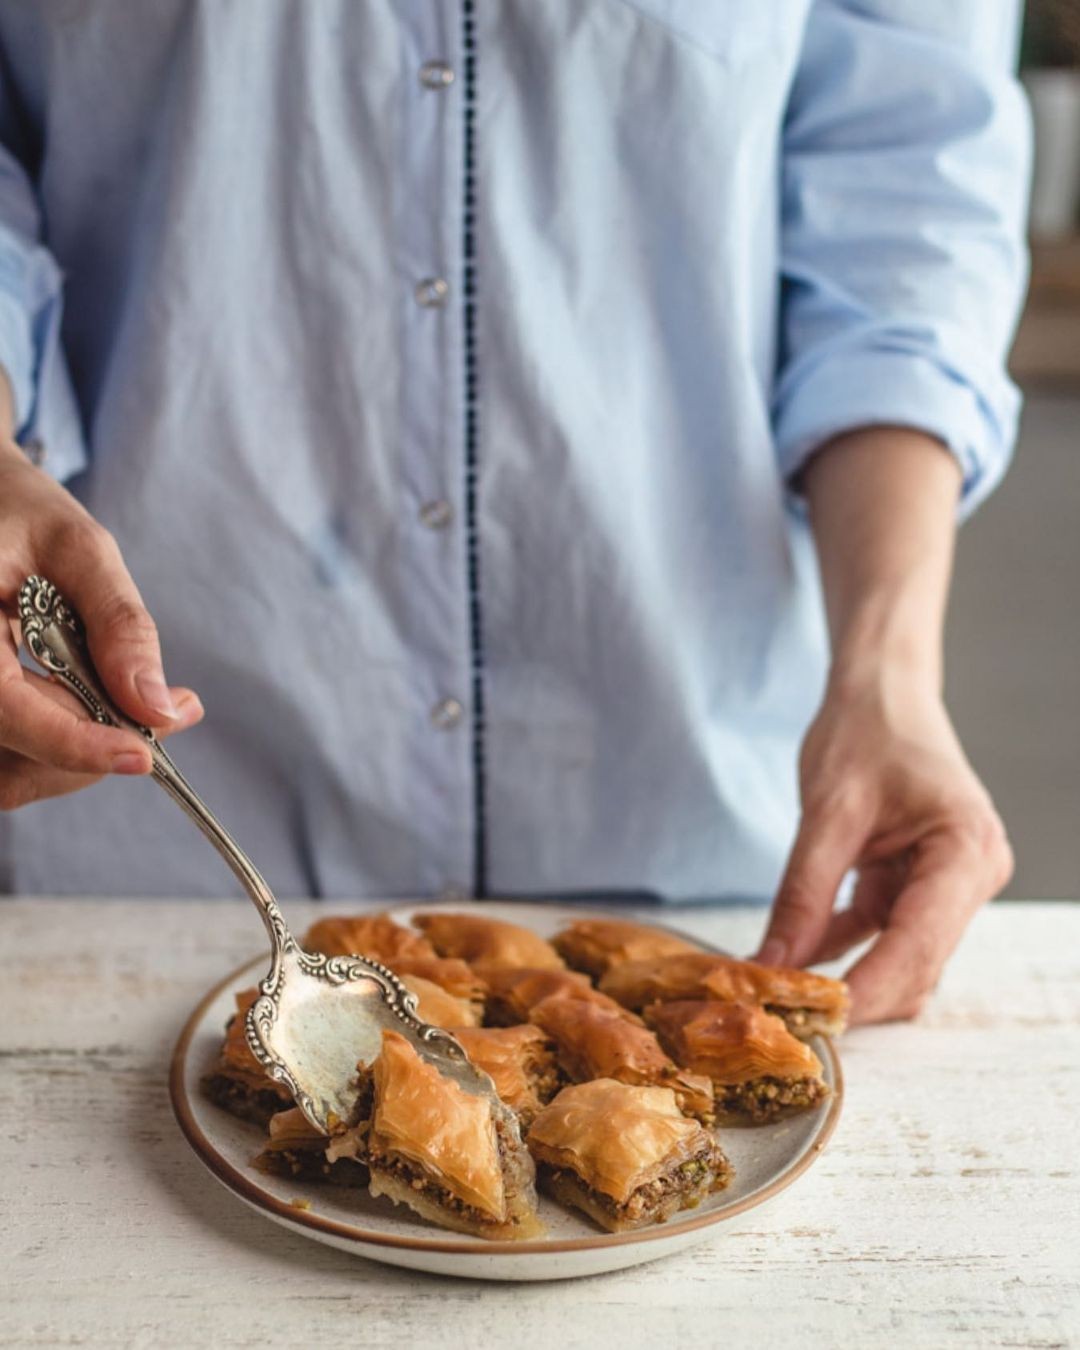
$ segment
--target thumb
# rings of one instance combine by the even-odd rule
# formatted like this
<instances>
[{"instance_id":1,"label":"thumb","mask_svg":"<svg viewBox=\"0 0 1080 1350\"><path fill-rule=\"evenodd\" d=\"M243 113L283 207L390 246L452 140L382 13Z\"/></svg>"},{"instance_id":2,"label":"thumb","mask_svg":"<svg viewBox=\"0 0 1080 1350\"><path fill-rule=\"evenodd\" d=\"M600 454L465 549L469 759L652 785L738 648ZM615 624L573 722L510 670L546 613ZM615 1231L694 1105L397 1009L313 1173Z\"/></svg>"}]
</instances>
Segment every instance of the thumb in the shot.
<instances>
[{"instance_id":1,"label":"thumb","mask_svg":"<svg viewBox=\"0 0 1080 1350\"><path fill-rule=\"evenodd\" d=\"M819 947L825 933L841 881L858 856L863 843L859 825L850 812L840 808L808 810L804 813L773 907L766 933L756 957L762 964L798 967L804 965Z\"/></svg>"}]
</instances>

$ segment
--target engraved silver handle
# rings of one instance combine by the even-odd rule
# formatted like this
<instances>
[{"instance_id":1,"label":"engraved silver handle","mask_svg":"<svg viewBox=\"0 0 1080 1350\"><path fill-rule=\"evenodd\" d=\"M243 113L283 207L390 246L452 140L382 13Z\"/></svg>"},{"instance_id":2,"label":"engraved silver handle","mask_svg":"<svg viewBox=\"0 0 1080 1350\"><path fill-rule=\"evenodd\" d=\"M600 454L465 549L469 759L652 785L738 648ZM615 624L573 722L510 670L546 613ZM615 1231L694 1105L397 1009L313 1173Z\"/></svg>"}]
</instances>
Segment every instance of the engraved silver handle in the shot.
<instances>
[{"instance_id":1,"label":"engraved silver handle","mask_svg":"<svg viewBox=\"0 0 1080 1350\"><path fill-rule=\"evenodd\" d=\"M80 699L96 722L136 731L149 745L153 762L152 777L184 810L219 852L259 911L270 937L275 968L279 966L282 956L297 945L268 886L254 865L199 797L149 728L143 727L118 709L106 692L90 656L81 619L55 586L42 576L31 576L21 585L18 600L23 641L33 658Z\"/></svg>"}]
</instances>

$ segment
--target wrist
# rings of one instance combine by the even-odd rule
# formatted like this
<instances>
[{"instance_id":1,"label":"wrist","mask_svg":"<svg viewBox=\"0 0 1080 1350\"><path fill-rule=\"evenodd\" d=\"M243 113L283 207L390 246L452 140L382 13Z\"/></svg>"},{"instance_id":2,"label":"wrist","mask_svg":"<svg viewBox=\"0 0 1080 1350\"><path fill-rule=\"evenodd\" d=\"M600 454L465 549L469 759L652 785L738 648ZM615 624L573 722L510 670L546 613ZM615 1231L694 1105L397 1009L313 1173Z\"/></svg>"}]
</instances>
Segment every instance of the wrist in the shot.
<instances>
[{"instance_id":1,"label":"wrist","mask_svg":"<svg viewBox=\"0 0 1080 1350\"><path fill-rule=\"evenodd\" d=\"M941 619L928 613L919 598L886 590L864 598L834 637L829 683L830 692L855 693L877 689L896 689L940 699L943 685L943 645Z\"/></svg>"}]
</instances>

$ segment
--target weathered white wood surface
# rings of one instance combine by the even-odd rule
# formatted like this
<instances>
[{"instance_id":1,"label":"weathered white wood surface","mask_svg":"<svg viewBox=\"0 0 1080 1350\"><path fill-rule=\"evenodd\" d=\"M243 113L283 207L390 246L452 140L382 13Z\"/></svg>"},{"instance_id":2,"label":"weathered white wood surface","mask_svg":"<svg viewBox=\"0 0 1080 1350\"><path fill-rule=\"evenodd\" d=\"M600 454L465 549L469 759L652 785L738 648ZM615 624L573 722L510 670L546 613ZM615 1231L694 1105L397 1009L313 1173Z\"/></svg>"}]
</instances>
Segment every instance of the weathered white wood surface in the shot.
<instances>
[{"instance_id":1,"label":"weathered white wood surface","mask_svg":"<svg viewBox=\"0 0 1080 1350\"><path fill-rule=\"evenodd\" d=\"M518 1350L630 1347L1037 1347L1080 1346L1080 904L998 904L982 915L920 1024L859 1031L843 1043L848 1098L837 1134L819 1163L774 1206L684 1254L623 1273L547 1285L497 1285L430 1277L371 1264L289 1234L242 1206L202 1169L174 1125L165 1089L172 1043L186 1014L210 983L261 946L257 921L242 903L19 900L0 904L0 1346L249 1347L261 1346L466 1347L513 1346ZM752 948L761 923L760 910L683 911L671 919L736 951ZM293 904L288 911L300 928L307 907Z\"/></svg>"}]
</instances>

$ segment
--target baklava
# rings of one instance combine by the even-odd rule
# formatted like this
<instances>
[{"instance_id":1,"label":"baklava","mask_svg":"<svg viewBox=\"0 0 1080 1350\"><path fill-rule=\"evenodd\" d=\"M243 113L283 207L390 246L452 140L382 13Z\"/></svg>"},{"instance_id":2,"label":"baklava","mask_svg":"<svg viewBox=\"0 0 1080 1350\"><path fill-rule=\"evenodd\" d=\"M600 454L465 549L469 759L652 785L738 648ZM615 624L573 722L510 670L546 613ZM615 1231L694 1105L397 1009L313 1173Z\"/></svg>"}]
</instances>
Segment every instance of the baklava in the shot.
<instances>
[{"instance_id":1,"label":"baklava","mask_svg":"<svg viewBox=\"0 0 1080 1350\"><path fill-rule=\"evenodd\" d=\"M328 918L317 921L306 933L302 945L310 950L328 955L361 956L381 963L401 977L414 975L439 986L455 997L465 999L475 1005L478 1014L482 1012L485 990L484 981L461 959L439 957L430 942L420 934L399 924L383 911L373 915Z\"/></svg>"},{"instance_id":2,"label":"baklava","mask_svg":"<svg viewBox=\"0 0 1080 1350\"><path fill-rule=\"evenodd\" d=\"M571 1081L579 1083L600 1078L607 1078L637 1086L660 1086L672 1090L682 1111L706 1123L713 1120L712 1086L708 1078L680 1068L664 1052L653 1032L601 1007L589 1003L555 997L545 1000L532 1009L531 1020L554 1040L560 1068Z\"/></svg>"},{"instance_id":3,"label":"baklava","mask_svg":"<svg viewBox=\"0 0 1080 1350\"><path fill-rule=\"evenodd\" d=\"M561 1204L581 1210L608 1232L631 1230L667 1220L679 1211L694 1208L711 1194L724 1188L732 1178L731 1166L715 1138L697 1122L682 1116L672 1091L657 1087L630 1086L608 1078L565 1088L534 1121L528 1133L528 1147L539 1165L540 1186Z\"/></svg>"},{"instance_id":4,"label":"baklava","mask_svg":"<svg viewBox=\"0 0 1080 1350\"><path fill-rule=\"evenodd\" d=\"M371 915L325 917L311 925L300 944L306 949L327 955L361 956L388 965L400 958L434 957L436 953L431 943L415 931L398 923L387 913L379 912Z\"/></svg>"},{"instance_id":5,"label":"baklava","mask_svg":"<svg viewBox=\"0 0 1080 1350\"><path fill-rule=\"evenodd\" d=\"M592 1003L631 1021L639 1022L637 1016L597 990L583 974L562 970L522 968L491 971L487 977L486 1023L493 1026L511 1026L528 1020L533 1007L549 998L562 998Z\"/></svg>"},{"instance_id":6,"label":"baklava","mask_svg":"<svg viewBox=\"0 0 1080 1350\"><path fill-rule=\"evenodd\" d=\"M646 1019L656 1031L661 1044L684 1068L706 1076L713 1084L717 1123L724 1125L760 1125L819 1105L829 1094L821 1063L809 1045L791 1034L781 1019L756 1005L709 1000L657 1003L646 1010Z\"/></svg>"},{"instance_id":7,"label":"baklava","mask_svg":"<svg viewBox=\"0 0 1080 1350\"><path fill-rule=\"evenodd\" d=\"M613 967L600 982L599 988L623 1005L637 1011L657 1001L713 999L756 1004L781 1017L793 1034L805 1038L816 1034L839 1035L846 1027L849 1002L847 986L841 981L798 969L774 968L711 953L685 953L628 962Z\"/></svg>"},{"instance_id":8,"label":"baklava","mask_svg":"<svg viewBox=\"0 0 1080 1350\"><path fill-rule=\"evenodd\" d=\"M562 969L564 964L551 944L530 930L507 922L470 914L436 912L415 914L413 921L429 940L440 956L460 958L466 962L485 979L491 971L519 967Z\"/></svg>"},{"instance_id":9,"label":"baklava","mask_svg":"<svg viewBox=\"0 0 1080 1350\"><path fill-rule=\"evenodd\" d=\"M327 1152L332 1140L309 1123L299 1108L294 1107L271 1116L268 1128L268 1138L254 1165L261 1170L270 1174L305 1181L327 1182L352 1188L364 1188L368 1181L368 1170L359 1153L353 1152L352 1156L337 1157Z\"/></svg>"},{"instance_id":10,"label":"baklava","mask_svg":"<svg viewBox=\"0 0 1080 1350\"><path fill-rule=\"evenodd\" d=\"M523 1130L557 1092L563 1083L557 1062L554 1044L539 1027L527 1024L508 1027L460 1028L453 1032L473 1064L491 1077L499 1097L516 1113Z\"/></svg>"},{"instance_id":11,"label":"baklava","mask_svg":"<svg viewBox=\"0 0 1080 1350\"><path fill-rule=\"evenodd\" d=\"M365 1142L365 1157L370 1173L369 1192L407 1206L420 1216L446 1228L488 1239L522 1239L541 1235L543 1231L536 1213L535 1168L521 1140L517 1121L509 1108L487 1097L471 1095L424 1060L400 1033L384 1030L381 1052L372 1067L373 1111Z\"/></svg>"},{"instance_id":12,"label":"baklava","mask_svg":"<svg viewBox=\"0 0 1080 1350\"><path fill-rule=\"evenodd\" d=\"M630 960L650 959L673 954L702 951L699 946L679 936L646 925L614 919L587 919L574 922L555 937L552 945L571 968L584 972L597 980L612 967Z\"/></svg>"},{"instance_id":13,"label":"baklava","mask_svg":"<svg viewBox=\"0 0 1080 1350\"><path fill-rule=\"evenodd\" d=\"M203 1089L214 1102L237 1117L265 1126L273 1115L292 1105L292 1098L288 1089L270 1077L251 1051L246 1038L245 1017L248 1010L260 995L258 989L253 988L235 993L236 1011L227 1023L224 1040L215 1065L202 1081Z\"/></svg>"},{"instance_id":14,"label":"baklava","mask_svg":"<svg viewBox=\"0 0 1080 1350\"><path fill-rule=\"evenodd\" d=\"M438 985L418 975L405 974L401 976L402 983L417 997L417 1014L420 1020L448 1030L478 1026L482 1019L482 1006L461 998L457 998Z\"/></svg>"}]
</instances>

